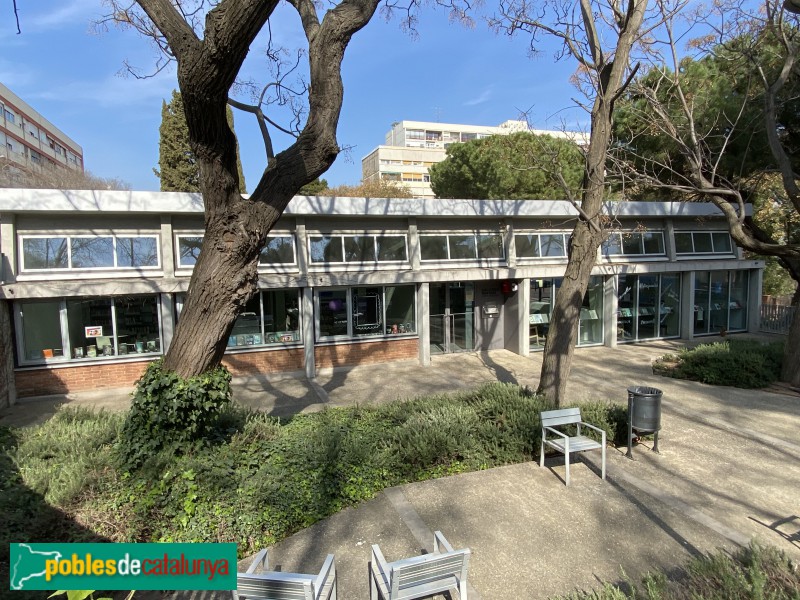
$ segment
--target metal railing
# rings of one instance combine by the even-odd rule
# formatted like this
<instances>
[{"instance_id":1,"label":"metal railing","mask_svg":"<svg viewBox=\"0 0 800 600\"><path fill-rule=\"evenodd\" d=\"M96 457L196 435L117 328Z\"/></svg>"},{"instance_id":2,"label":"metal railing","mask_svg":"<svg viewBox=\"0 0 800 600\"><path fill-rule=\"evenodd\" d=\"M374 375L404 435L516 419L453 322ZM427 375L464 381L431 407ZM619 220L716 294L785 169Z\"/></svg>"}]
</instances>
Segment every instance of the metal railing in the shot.
<instances>
[{"instance_id":1,"label":"metal railing","mask_svg":"<svg viewBox=\"0 0 800 600\"><path fill-rule=\"evenodd\" d=\"M760 317L760 331L772 333L784 334L788 334L794 313L794 306L766 305L762 303Z\"/></svg>"}]
</instances>

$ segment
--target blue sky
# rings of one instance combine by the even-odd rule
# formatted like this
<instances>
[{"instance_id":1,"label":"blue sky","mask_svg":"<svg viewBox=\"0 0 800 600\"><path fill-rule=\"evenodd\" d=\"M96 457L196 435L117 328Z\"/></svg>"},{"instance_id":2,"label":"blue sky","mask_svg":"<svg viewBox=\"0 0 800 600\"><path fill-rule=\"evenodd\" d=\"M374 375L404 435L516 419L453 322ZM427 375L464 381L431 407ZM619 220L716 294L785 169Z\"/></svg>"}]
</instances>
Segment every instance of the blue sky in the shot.
<instances>
[{"instance_id":1,"label":"blue sky","mask_svg":"<svg viewBox=\"0 0 800 600\"><path fill-rule=\"evenodd\" d=\"M323 176L331 185L358 183L361 177L361 158L382 142L392 122L406 119L494 126L529 109L532 123L536 128L579 128L585 125L585 114L574 106L575 89L568 82L574 66L568 62L555 63L552 51L529 58L527 37L510 38L491 32L479 16L473 30L449 22L443 10L426 9L421 13L416 37L402 31L397 19L387 22L379 15L355 36L348 49L343 70L345 99L337 136L341 145L353 147ZM19 0L22 34L17 36L10 2L0 2L0 80L83 147L86 169L101 177L119 177L137 190L157 190L159 183L152 171L158 160L158 133L162 103L177 85L173 68L147 80L123 75L124 60L146 70L155 63L156 49L132 31L96 32L92 24L104 11L100 0ZM234 111L248 190L254 187L265 163L263 145L255 123L248 115ZM294 14L284 8L274 19L273 34L285 46L296 44L303 36ZM245 64L244 75L258 81L268 80L262 51L255 46ZM285 140L275 139L278 148Z\"/></svg>"}]
</instances>

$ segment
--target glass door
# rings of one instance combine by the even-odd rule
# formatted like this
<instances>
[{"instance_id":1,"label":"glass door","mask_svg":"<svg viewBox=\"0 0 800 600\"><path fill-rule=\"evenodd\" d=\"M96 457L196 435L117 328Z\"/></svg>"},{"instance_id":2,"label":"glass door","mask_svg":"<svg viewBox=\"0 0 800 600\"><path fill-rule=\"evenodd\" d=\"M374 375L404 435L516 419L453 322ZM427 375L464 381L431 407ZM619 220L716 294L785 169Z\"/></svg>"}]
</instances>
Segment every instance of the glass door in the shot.
<instances>
[{"instance_id":1,"label":"glass door","mask_svg":"<svg viewBox=\"0 0 800 600\"><path fill-rule=\"evenodd\" d=\"M451 282L449 283L433 283L429 285L430 293L429 297L430 315L430 335L431 353L436 354L471 351L474 349L475 338L474 315L474 285L469 282Z\"/></svg>"}]
</instances>

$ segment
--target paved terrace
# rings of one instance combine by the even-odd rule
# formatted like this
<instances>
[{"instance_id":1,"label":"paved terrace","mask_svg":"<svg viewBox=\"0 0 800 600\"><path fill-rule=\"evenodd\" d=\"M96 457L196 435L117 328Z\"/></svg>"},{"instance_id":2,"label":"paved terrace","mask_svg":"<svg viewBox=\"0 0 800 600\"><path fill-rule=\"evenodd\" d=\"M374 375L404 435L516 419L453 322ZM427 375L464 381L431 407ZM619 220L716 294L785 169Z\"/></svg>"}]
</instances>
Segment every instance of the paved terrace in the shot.
<instances>
[{"instance_id":1,"label":"paved terrace","mask_svg":"<svg viewBox=\"0 0 800 600\"><path fill-rule=\"evenodd\" d=\"M800 398L778 393L719 387L653 376L651 360L680 346L679 342L660 342L646 345L578 349L568 389L570 400L606 399L625 404L628 385L652 385L664 391L660 455L652 454L645 443L634 448L635 461L624 458L625 448L609 449L607 482L599 479L599 452L590 453L572 471L571 487L563 486L563 459L550 459L544 468L528 463L401 486L295 534L271 550L271 562L284 571L317 572L328 552L336 554L340 598L368 598L367 565L371 544L378 543L389 561L430 550L433 530L440 529L454 546L472 548L469 575L471 598L543 598L598 586L600 581L621 581L623 571L635 580L651 568L674 569L690 556L720 548L733 549L754 539L774 545L800 560ZM235 381L236 400L278 415L360 403L382 402L415 395L453 391L496 380L535 386L541 363L541 354L525 358L501 350L488 353L435 357L429 369L412 362L367 366L321 373L314 385L296 376ZM127 403L126 390L119 393L83 394L68 398L28 400L5 412L0 423L26 424L47 418L57 401L122 409ZM176 596L204 598L211 594L187 593Z\"/></svg>"}]
</instances>

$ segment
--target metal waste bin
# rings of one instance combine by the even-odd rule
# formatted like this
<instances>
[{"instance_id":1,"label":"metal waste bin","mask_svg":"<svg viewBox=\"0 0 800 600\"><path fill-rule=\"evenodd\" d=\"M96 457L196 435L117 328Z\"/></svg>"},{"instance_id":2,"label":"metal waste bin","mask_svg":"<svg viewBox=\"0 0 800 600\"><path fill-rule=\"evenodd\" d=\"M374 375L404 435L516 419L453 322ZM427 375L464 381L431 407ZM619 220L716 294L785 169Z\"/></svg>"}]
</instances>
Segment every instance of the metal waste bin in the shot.
<instances>
[{"instance_id":1,"label":"metal waste bin","mask_svg":"<svg viewBox=\"0 0 800 600\"><path fill-rule=\"evenodd\" d=\"M632 459L632 449L634 433L647 435L654 434L654 444L653 451L659 454L658 445L658 438L661 427L661 407L662 391L656 388L644 386L633 386L628 388L628 447L626 456Z\"/></svg>"}]
</instances>

